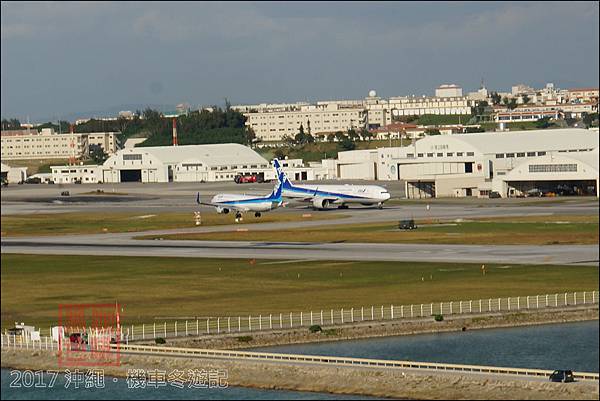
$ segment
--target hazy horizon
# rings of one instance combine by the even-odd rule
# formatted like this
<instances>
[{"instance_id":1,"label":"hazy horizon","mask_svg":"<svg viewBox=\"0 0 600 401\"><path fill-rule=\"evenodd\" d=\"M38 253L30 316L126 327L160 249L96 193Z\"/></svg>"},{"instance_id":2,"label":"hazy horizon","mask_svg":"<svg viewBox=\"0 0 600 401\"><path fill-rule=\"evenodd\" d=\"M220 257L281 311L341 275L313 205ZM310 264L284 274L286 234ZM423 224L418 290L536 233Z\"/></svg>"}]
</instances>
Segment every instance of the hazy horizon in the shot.
<instances>
[{"instance_id":1,"label":"hazy horizon","mask_svg":"<svg viewBox=\"0 0 600 401\"><path fill-rule=\"evenodd\" d=\"M193 106L223 104L226 97L232 104L364 98L372 88L382 97L433 94L435 87L444 83L455 83L463 87L464 93L478 89L482 78L491 90L510 91L510 86L522 83L538 88L551 81L559 88L598 86L599 64L599 8L597 2L510 3L464 2L440 3L311 3L245 3L228 2L222 3L117 3L113 2L75 3L31 3L3 1L1 19L1 113L3 118L32 119L61 118L87 112L116 109L120 105L174 105L185 101Z\"/></svg>"}]
</instances>

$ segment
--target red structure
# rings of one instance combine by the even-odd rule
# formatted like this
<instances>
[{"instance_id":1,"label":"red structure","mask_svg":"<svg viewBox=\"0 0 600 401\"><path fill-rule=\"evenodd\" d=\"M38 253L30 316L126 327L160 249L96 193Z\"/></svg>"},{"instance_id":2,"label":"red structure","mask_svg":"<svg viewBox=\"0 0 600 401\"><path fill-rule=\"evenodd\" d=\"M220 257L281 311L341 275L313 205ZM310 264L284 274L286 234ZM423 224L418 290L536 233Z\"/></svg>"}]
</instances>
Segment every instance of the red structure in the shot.
<instances>
[{"instance_id":1,"label":"red structure","mask_svg":"<svg viewBox=\"0 0 600 401\"><path fill-rule=\"evenodd\" d=\"M172 122L173 136L173 146L177 146L178 145L177 138L177 133L176 118L173 118Z\"/></svg>"}]
</instances>

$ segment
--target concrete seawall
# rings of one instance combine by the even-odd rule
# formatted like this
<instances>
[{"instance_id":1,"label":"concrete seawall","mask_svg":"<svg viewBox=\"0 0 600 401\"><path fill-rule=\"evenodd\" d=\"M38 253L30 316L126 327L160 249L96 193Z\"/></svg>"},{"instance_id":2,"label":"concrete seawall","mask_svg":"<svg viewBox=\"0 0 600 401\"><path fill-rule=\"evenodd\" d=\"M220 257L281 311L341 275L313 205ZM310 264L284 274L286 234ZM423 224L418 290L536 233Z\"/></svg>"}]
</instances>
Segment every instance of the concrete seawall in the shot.
<instances>
[{"instance_id":1,"label":"concrete seawall","mask_svg":"<svg viewBox=\"0 0 600 401\"><path fill-rule=\"evenodd\" d=\"M484 375L438 372L418 372L400 369L396 370L353 367L335 367L316 365L301 366L296 364L247 361L238 361L214 360L195 358L123 355L121 359L122 363L120 367L105 367L105 374L118 377L126 377L128 369L162 370L213 369L228 370L228 385L268 389L279 389L367 395L383 397L423 399L598 399L598 382L582 382L566 384L549 382L542 379L531 379L497 375ZM49 352L13 350L2 350L2 366L21 369L56 369L57 358L55 353Z\"/></svg>"}]
</instances>

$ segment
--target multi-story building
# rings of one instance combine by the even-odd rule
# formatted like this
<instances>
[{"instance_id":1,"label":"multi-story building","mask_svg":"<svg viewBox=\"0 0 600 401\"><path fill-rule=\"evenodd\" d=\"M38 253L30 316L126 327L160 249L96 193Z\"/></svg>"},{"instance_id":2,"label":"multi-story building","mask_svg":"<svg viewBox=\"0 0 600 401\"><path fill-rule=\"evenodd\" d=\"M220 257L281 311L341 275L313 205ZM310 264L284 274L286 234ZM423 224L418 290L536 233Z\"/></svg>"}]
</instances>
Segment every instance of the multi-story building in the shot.
<instances>
[{"instance_id":1,"label":"multi-story building","mask_svg":"<svg viewBox=\"0 0 600 401\"><path fill-rule=\"evenodd\" d=\"M57 133L51 128L44 128L39 132L36 130L13 130L1 131L1 156L3 160L28 159L53 159L80 158L88 155L90 144L96 144L101 146L107 154L112 155L119 149L117 138L118 133L113 132L95 133L85 133L61 134Z\"/></svg>"},{"instance_id":2,"label":"multi-story building","mask_svg":"<svg viewBox=\"0 0 600 401\"><path fill-rule=\"evenodd\" d=\"M568 90L568 98L570 102L594 102L598 105L599 92L599 88L575 88Z\"/></svg>"},{"instance_id":3,"label":"multi-story building","mask_svg":"<svg viewBox=\"0 0 600 401\"><path fill-rule=\"evenodd\" d=\"M321 105L306 105L281 111L272 110L255 112L247 112L243 114L247 117L246 126L253 129L257 137L265 141L281 141L285 136L294 137L299 131L301 124L306 133L313 135L332 133L339 131L346 131L350 129L359 129L365 127L365 110L361 107L341 107L334 102Z\"/></svg>"},{"instance_id":4,"label":"multi-story building","mask_svg":"<svg viewBox=\"0 0 600 401\"><path fill-rule=\"evenodd\" d=\"M117 135L120 134L117 132L97 132L88 134L88 145L98 145L109 155L114 154L120 147L118 141Z\"/></svg>"},{"instance_id":5,"label":"multi-story building","mask_svg":"<svg viewBox=\"0 0 600 401\"><path fill-rule=\"evenodd\" d=\"M88 153L88 134L59 134L50 128L44 128L39 133L35 130L18 130L2 131L0 135L1 139L1 156L3 160L26 159L44 159L61 158L63 159L72 157L78 158Z\"/></svg>"},{"instance_id":6,"label":"multi-story building","mask_svg":"<svg viewBox=\"0 0 600 401\"><path fill-rule=\"evenodd\" d=\"M409 97L393 97L389 99L389 106L393 116L406 116L432 114L439 115L448 115L471 114L472 109L476 104L476 100L471 100L466 97L416 97L413 96Z\"/></svg>"}]
</instances>

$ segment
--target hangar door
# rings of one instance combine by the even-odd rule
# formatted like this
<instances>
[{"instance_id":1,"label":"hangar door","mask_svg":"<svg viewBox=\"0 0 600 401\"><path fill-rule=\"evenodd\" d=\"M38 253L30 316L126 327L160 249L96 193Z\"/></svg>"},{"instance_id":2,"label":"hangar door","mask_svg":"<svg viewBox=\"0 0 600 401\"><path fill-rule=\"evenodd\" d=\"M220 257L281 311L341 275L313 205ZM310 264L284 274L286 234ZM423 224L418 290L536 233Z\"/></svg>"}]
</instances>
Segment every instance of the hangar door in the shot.
<instances>
[{"instance_id":1,"label":"hangar door","mask_svg":"<svg viewBox=\"0 0 600 401\"><path fill-rule=\"evenodd\" d=\"M120 170L120 181L123 182L140 182L142 181L141 176L141 169L134 169L130 170Z\"/></svg>"}]
</instances>

